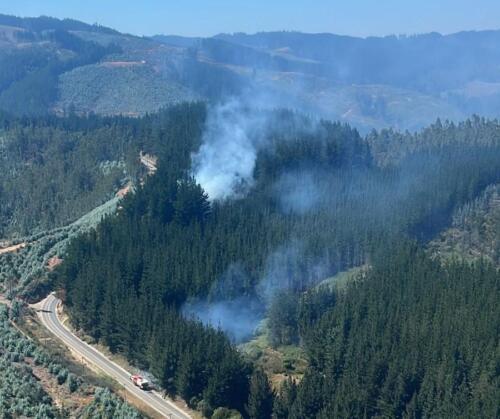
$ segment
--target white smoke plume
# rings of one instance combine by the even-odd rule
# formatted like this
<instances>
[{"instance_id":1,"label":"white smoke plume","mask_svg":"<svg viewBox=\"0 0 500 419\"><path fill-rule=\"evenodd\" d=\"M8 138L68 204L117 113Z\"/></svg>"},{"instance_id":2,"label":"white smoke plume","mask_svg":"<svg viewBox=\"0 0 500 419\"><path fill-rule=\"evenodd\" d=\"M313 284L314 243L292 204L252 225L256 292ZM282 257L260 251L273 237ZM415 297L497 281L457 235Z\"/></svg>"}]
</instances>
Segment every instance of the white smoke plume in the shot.
<instances>
[{"instance_id":1,"label":"white smoke plume","mask_svg":"<svg viewBox=\"0 0 500 419\"><path fill-rule=\"evenodd\" d=\"M258 149L264 138L265 120L261 113L256 112L250 108L244 106L239 100L233 100L209 110L205 131L202 140L202 145L197 153L192 157L194 177L208 194L211 200L222 200L230 198L237 198L243 196L253 184L253 173Z\"/></svg>"}]
</instances>

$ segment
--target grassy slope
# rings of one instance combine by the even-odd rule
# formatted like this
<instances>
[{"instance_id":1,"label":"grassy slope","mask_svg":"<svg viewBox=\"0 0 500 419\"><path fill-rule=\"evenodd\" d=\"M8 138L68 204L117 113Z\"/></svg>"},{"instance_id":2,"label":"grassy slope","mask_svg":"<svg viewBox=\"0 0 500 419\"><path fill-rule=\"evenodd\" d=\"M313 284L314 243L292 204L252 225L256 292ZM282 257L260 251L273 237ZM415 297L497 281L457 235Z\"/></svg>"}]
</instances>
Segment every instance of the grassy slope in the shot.
<instances>
[{"instance_id":1,"label":"grassy slope","mask_svg":"<svg viewBox=\"0 0 500 419\"><path fill-rule=\"evenodd\" d=\"M250 341L240 345L240 350L244 353L246 357L256 365L262 367L269 377L274 387L279 389L279 385L289 375L293 376L297 381L301 379L307 367L307 361L304 351L298 346L293 345L283 346L273 349L270 344L268 338L268 332L266 320L262 320L258 335Z\"/></svg>"}]
</instances>

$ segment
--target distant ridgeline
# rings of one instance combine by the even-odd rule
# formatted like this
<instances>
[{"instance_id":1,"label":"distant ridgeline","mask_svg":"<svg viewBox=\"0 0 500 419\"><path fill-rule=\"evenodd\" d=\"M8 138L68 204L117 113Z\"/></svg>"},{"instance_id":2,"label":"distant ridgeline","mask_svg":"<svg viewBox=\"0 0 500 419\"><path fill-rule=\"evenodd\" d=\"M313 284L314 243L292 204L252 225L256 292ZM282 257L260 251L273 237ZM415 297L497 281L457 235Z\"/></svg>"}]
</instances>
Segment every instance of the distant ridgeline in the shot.
<instances>
[{"instance_id":1,"label":"distant ridgeline","mask_svg":"<svg viewBox=\"0 0 500 419\"><path fill-rule=\"evenodd\" d=\"M500 76L497 70L500 64L500 31L474 31L445 35L435 33L412 36L397 36L359 38L329 34L310 34L295 32L274 32L253 34L222 34L209 38L188 38L173 36L140 37L69 19L61 20L48 17L28 18L0 15L0 108L19 115L66 114L70 113L139 116L185 101L201 100L221 101L231 97L249 97L259 105L271 108L286 106L332 119L345 121L367 132L373 128L419 129L433 122L437 117L458 121L475 114L497 117L500 104Z\"/></svg>"},{"instance_id":2,"label":"distant ridgeline","mask_svg":"<svg viewBox=\"0 0 500 419\"><path fill-rule=\"evenodd\" d=\"M276 297L286 293L298 296L334 273L365 264L374 267L340 295L310 309L305 327L297 327L312 367L298 387L290 382L276 398L274 407L277 417L312 418L376 416L454 416L473 408L484 417L494 417L495 368L493 363L499 337L492 336L491 324L498 320L498 272L486 264L472 267L457 261L445 267L428 259L419 248L450 224L453 211L474 199L489 185L500 181L500 124L476 118L458 125L440 122L415 135L384 131L370 135L367 142L348 126L325 121L315 122L291 112L243 111L242 119L267 119L257 147L248 154L255 159L251 179L241 178L233 197L212 202L193 177L192 156L202 151L207 140L203 133L205 110L203 106L183 106L132 123L125 119L108 120L117 133L131 125L155 147L159 160L158 172L133 194L127 195L117 216L106 218L99 227L73 242L63 264L55 270L53 278L66 292L66 303L75 325L140 367L149 370L170 394L177 394L209 416L219 405L244 412L250 394L249 411L255 412L260 390L258 376L241 356L225 333L183 315L186 306L198 301L206 305L239 302L239 309L249 310L258 320ZM477 318L483 306L491 307L484 316ZM456 327L460 318L460 334L452 332ZM254 417L267 417L267 410ZM467 289L472 280L477 288Z\"/></svg>"},{"instance_id":3,"label":"distant ridgeline","mask_svg":"<svg viewBox=\"0 0 500 419\"><path fill-rule=\"evenodd\" d=\"M0 108L19 115L43 115L48 113L53 107L58 97L58 79L59 75L77 67L99 62L104 56L121 51L117 45L101 46L94 42L84 40L68 31L85 30L108 33L115 32L97 26L93 26L70 20L62 21L50 18L24 19L0 15L0 25L6 25L7 29L1 33L0 40Z\"/></svg>"},{"instance_id":4,"label":"distant ridgeline","mask_svg":"<svg viewBox=\"0 0 500 419\"><path fill-rule=\"evenodd\" d=\"M500 123L475 117L459 124L439 121L415 134L393 130L374 131L365 138L347 125L310 119L291 111L254 110L240 105L214 106L190 103L147 114L177 102L244 96L251 105L278 107L282 104L366 127L418 128L439 116L456 120L476 112L495 117L500 99L499 55L500 31L360 39L324 34L276 33L220 35L209 40L174 37L140 38L78 21L0 16L0 108L17 117L0 113L0 242L15 245L24 235L29 243L17 255L0 255L0 286L14 289L13 281L44 291L52 282L62 290L74 325L150 373L171 395L179 395L209 418L218 407L235 409L252 418L275 418L386 417L498 417L498 354L499 284L498 263L498 185L500 181ZM302 345L310 365L300 384L289 380L273 395L264 373L247 362L234 344L250 337L262 318L268 317L271 345ZM362 265L361 273L341 289L316 285L335 274ZM73 241L65 258L46 281L47 261L83 230L87 233ZM158 169L148 180L138 157L144 153L158 157ZM118 204L113 197L133 184L137 188Z\"/></svg>"}]
</instances>

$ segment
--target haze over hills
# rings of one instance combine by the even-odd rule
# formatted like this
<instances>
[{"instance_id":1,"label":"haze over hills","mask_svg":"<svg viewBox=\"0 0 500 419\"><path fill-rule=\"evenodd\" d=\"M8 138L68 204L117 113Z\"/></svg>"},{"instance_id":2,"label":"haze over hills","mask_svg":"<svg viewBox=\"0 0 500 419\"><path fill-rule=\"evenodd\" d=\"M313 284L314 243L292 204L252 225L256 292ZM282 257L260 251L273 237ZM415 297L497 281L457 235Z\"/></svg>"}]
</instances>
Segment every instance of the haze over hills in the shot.
<instances>
[{"instance_id":1,"label":"haze over hills","mask_svg":"<svg viewBox=\"0 0 500 419\"><path fill-rule=\"evenodd\" d=\"M156 411L161 417L227 419L440 418L499 418L500 290L500 156L500 31L373 38L290 32L220 34L206 39L167 35L140 37L77 21L0 15L0 367L0 417L73 418L138 418ZM86 377L87 366L105 375ZM111 391L134 395L124 402Z\"/></svg>"},{"instance_id":2,"label":"haze over hills","mask_svg":"<svg viewBox=\"0 0 500 419\"><path fill-rule=\"evenodd\" d=\"M191 38L159 35L149 38L120 33L112 29L71 20L59 20L51 18L18 18L0 15L0 108L19 114L67 113L71 111L86 113L138 115L180 102L198 100L220 101L230 96L252 97L262 107L284 106L350 123L365 131L389 126L402 129L417 129L435 121L438 116L442 119L461 120L475 113L496 118L500 96L500 31L463 32L445 36L434 33L407 37L359 38L326 34L306 34L295 32L274 32L253 34L222 34L209 38Z\"/></svg>"}]
</instances>

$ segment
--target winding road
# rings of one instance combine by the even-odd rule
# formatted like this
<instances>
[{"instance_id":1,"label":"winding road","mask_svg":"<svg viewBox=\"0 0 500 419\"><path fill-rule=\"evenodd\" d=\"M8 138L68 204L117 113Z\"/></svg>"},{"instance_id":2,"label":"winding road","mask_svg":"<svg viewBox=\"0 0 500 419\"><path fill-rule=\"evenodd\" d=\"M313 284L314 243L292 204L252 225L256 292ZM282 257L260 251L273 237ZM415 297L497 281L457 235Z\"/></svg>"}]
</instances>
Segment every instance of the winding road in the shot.
<instances>
[{"instance_id":1,"label":"winding road","mask_svg":"<svg viewBox=\"0 0 500 419\"><path fill-rule=\"evenodd\" d=\"M163 398L157 391L145 391L140 389L133 384L130 379L131 374L98 351L77 337L67 328L62 324L58 316L57 307L62 301L51 294L44 300L38 304L38 314L44 326L76 354L95 366L122 385L126 391L130 393L154 410L162 417L177 419L193 419L189 414L181 410L170 401Z\"/></svg>"}]
</instances>

